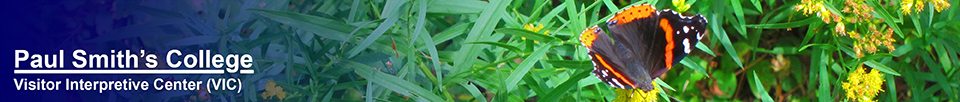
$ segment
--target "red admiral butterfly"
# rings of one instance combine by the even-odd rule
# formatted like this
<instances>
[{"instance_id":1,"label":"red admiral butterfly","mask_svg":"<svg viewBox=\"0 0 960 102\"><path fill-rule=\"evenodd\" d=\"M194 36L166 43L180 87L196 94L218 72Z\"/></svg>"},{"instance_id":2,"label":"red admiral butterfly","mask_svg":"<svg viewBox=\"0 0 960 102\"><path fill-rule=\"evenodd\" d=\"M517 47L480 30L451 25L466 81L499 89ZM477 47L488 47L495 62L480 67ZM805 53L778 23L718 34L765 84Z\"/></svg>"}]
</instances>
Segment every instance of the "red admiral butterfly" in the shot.
<instances>
[{"instance_id":1,"label":"red admiral butterfly","mask_svg":"<svg viewBox=\"0 0 960 102\"><path fill-rule=\"evenodd\" d=\"M676 12L669 9L658 11L650 5L645 4L629 7L619 12L612 18L608 19L606 23L611 35L607 36L602 29L596 26L584 30L581 35L580 41L585 47L589 49L589 54L595 67L593 72L597 78L610 85L618 88L627 89L632 89L639 88L645 91L649 91L653 89L651 82L654 78L659 76L671 68L692 51L692 47L702 38L706 28L707 22L702 15L690 16L683 16Z\"/></svg>"}]
</instances>

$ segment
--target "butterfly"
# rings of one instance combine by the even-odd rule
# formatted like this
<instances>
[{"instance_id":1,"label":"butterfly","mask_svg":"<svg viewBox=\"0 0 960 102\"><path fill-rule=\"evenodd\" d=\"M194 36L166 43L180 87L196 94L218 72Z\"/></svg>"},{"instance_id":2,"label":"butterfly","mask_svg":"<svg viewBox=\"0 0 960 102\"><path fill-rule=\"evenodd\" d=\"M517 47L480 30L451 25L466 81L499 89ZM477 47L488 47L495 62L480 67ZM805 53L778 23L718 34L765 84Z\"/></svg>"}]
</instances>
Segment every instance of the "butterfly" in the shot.
<instances>
[{"instance_id":1,"label":"butterfly","mask_svg":"<svg viewBox=\"0 0 960 102\"><path fill-rule=\"evenodd\" d=\"M655 87L651 84L652 80L669 70L691 52L693 46L703 38L706 28L707 20L702 16L698 14L693 16L684 16L674 11L667 9L659 11L655 8L648 4L642 4L629 7L617 13L611 18L606 21L606 25L609 30L609 36L599 26L594 26L586 29L581 33L580 40L582 45L589 49L588 54L593 62L594 68L592 72L599 79L609 85L617 88L626 89L634 89L638 88L648 92Z\"/></svg>"}]
</instances>

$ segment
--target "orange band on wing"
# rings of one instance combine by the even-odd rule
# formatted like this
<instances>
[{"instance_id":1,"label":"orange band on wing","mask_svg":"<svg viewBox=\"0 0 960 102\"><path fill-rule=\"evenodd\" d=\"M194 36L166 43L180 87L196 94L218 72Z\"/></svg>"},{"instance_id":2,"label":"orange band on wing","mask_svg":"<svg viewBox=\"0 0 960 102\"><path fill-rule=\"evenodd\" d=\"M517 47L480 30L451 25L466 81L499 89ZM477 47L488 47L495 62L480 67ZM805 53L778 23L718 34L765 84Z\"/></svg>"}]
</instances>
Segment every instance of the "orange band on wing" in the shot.
<instances>
[{"instance_id":1,"label":"orange band on wing","mask_svg":"<svg viewBox=\"0 0 960 102\"><path fill-rule=\"evenodd\" d=\"M672 68L673 60L674 57L673 56L674 43L673 34L670 33L674 32L674 31L671 25L667 19L662 19L660 20L660 24L659 26L664 29L663 30L665 33L665 39L667 42L667 44L665 48L665 64L668 70Z\"/></svg>"},{"instance_id":2,"label":"orange band on wing","mask_svg":"<svg viewBox=\"0 0 960 102\"><path fill-rule=\"evenodd\" d=\"M595 40L598 34L595 33L598 28L599 27L593 26L595 27L588 28L584 30L581 34L580 40L583 45L584 46L591 49L593 41Z\"/></svg>"},{"instance_id":3,"label":"orange band on wing","mask_svg":"<svg viewBox=\"0 0 960 102\"><path fill-rule=\"evenodd\" d=\"M615 19L617 22L617 24L623 24L628 23L634 20L635 19L645 18L650 17L652 12L656 11L652 6L647 4L642 4L644 5L638 5L630 7L622 11L617 13L613 18L608 19L607 23L608 22L613 22Z\"/></svg>"},{"instance_id":4,"label":"orange band on wing","mask_svg":"<svg viewBox=\"0 0 960 102\"><path fill-rule=\"evenodd\" d=\"M628 80L618 72L608 65L605 61L600 55L596 54L593 55L600 61L604 68L605 68L610 71L618 78L626 83L632 87L636 87L633 83Z\"/></svg>"}]
</instances>

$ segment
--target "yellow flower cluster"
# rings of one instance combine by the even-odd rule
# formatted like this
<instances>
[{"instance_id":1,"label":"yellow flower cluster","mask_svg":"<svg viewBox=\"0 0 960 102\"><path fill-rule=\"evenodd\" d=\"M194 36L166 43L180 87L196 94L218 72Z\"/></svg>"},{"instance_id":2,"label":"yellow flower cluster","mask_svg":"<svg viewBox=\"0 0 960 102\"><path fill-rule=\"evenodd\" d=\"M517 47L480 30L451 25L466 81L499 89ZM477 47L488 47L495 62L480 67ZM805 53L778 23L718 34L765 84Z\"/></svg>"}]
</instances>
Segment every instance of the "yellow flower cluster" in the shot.
<instances>
[{"instance_id":1,"label":"yellow flower cluster","mask_svg":"<svg viewBox=\"0 0 960 102\"><path fill-rule=\"evenodd\" d=\"M877 30L877 27L874 25L868 25L869 30L867 34L861 36L861 35L857 33L852 31L846 33L850 33L850 37L856 41L854 45L854 49L857 57L863 57L862 49L870 53L874 53L878 50L877 46L884 46L891 51L896 50L892 43L897 41L892 38L893 33L893 29L888 27L883 31Z\"/></svg>"},{"instance_id":2,"label":"yellow flower cluster","mask_svg":"<svg viewBox=\"0 0 960 102\"><path fill-rule=\"evenodd\" d=\"M659 85L655 82L652 82L652 84L655 88L653 90L645 92L641 89L637 88L638 89L623 89L615 88L616 93L618 97L613 101L616 102L653 102L658 100L658 96L657 96L660 91Z\"/></svg>"},{"instance_id":3,"label":"yellow flower cluster","mask_svg":"<svg viewBox=\"0 0 960 102\"><path fill-rule=\"evenodd\" d=\"M947 8L949 8L950 4L945 0L902 0L900 5L902 10L903 14L909 14L915 11L918 12L923 10L925 5L924 2L928 2L932 5L933 5L937 12L939 12ZM913 10L910 9L915 9Z\"/></svg>"},{"instance_id":4,"label":"yellow flower cluster","mask_svg":"<svg viewBox=\"0 0 960 102\"><path fill-rule=\"evenodd\" d=\"M796 11L802 11L805 15L814 14L814 13L819 17L825 22L828 23L835 22L839 22L843 19L840 16L826 9L822 3L824 2L820 0L802 0L801 3L797 4L794 9Z\"/></svg>"},{"instance_id":5,"label":"yellow flower cluster","mask_svg":"<svg viewBox=\"0 0 960 102\"><path fill-rule=\"evenodd\" d=\"M882 25L883 20L881 20L873 16L870 12L874 12L874 8L866 5L865 0L844 0L844 6L840 14L833 13L826 8L822 3L825 3L821 0L802 0L795 8L796 11L804 12L804 14L812 14L816 13L826 23L833 23L836 25L833 29L835 36L846 36L854 40L853 48L856 53L856 57L861 57L865 54L863 52L875 53L878 46L883 46L887 48L891 51L896 50L892 43L897 41L892 38L893 33L893 29L889 27L879 27L876 25ZM855 31L859 29L855 29L852 31L847 31L846 26L850 24L861 27L865 26L870 30L864 31ZM849 15L847 16L840 17L841 15Z\"/></svg>"},{"instance_id":6,"label":"yellow flower cluster","mask_svg":"<svg viewBox=\"0 0 960 102\"><path fill-rule=\"evenodd\" d=\"M273 97L271 96L275 96L282 100L286 97L286 93L284 92L282 87L278 86L277 86L275 82L271 80L269 80L265 87L265 91L261 94L261 97L263 97L263 99L269 99Z\"/></svg>"},{"instance_id":7,"label":"yellow flower cluster","mask_svg":"<svg viewBox=\"0 0 960 102\"><path fill-rule=\"evenodd\" d=\"M867 20L871 20L875 18L869 12L873 12L873 8L867 5L866 4L864 0L845 0L844 5L845 3L845 6L842 11L842 12L847 13L852 13L857 16L855 17L848 17L848 18L851 23L855 23Z\"/></svg>"},{"instance_id":8,"label":"yellow flower cluster","mask_svg":"<svg viewBox=\"0 0 960 102\"><path fill-rule=\"evenodd\" d=\"M850 73L847 79L848 82L842 82L842 88L846 91L846 95L848 99L855 100L863 102L872 102L874 97L876 97L878 93L884 91L881 86L885 80L883 79L883 75L879 73L879 71L875 69L872 69L869 74L865 72L864 68L858 67L855 72Z\"/></svg>"}]
</instances>

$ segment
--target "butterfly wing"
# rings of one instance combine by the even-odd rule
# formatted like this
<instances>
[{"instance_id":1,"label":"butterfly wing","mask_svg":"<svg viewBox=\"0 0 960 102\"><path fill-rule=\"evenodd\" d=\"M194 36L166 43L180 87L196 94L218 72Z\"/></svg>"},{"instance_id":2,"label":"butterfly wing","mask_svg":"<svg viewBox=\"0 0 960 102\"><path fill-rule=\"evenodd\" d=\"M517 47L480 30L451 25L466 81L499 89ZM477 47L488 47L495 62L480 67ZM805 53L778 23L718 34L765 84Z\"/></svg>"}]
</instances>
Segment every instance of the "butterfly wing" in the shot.
<instances>
[{"instance_id":1,"label":"butterfly wing","mask_svg":"<svg viewBox=\"0 0 960 102\"><path fill-rule=\"evenodd\" d=\"M652 76L649 70L654 69L652 68L664 65L661 63L649 62L649 61L662 59L662 55L658 57L657 53L662 54L664 50L653 50L656 49L662 49L665 41L662 34L656 32L663 32L657 24L660 18L660 12L648 4L632 6L622 11L617 13L614 17L607 21L607 26L616 43L625 46L624 48L630 51L629 53L619 53L617 54L631 63L625 66L627 71L622 72L631 75L639 84L637 87L646 91L652 90L653 86L651 83L652 79L657 76Z\"/></svg>"},{"instance_id":2,"label":"butterfly wing","mask_svg":"<svg viewBox=\"0 0 960 102\"><path fill-rule=\"evenodd\" d=\"M657 77L664 73L682 60L687 55L692 52L693 48L702 38L706 30L707 21L702 15L684 16L672 10L664 10L660 12L660 20L659 25L665 36L665 42L657 43L655 44L665 44L663 49L662 57L658 58L663 58L662 63L667 66L663 67L653 67L651 71L651 77Z\"/></svg>"},{"instance_id":3,"label":"butterfly wing","mask_svg":"<svg viewBox=\"0 0 960 102\"><path fill-rule=\"evenodd\" d=\"M588 28L581 33L581 42L583 46L589 49L588 55L590 56L594 66L594 70L592 71L596 77L607 84L617 88L628 89L636 88L639 83L637 81L638 78L632 77L638 74L628 73L634 71L631 67L626 67L631 63L626 63L629 62L636 61L632 58L617 54L629 53L633 53L621 44L614 44L611 39L601 28L594 26L595 27Z\"/></svg>"}]
</instances>

